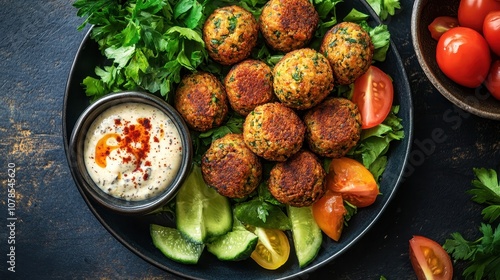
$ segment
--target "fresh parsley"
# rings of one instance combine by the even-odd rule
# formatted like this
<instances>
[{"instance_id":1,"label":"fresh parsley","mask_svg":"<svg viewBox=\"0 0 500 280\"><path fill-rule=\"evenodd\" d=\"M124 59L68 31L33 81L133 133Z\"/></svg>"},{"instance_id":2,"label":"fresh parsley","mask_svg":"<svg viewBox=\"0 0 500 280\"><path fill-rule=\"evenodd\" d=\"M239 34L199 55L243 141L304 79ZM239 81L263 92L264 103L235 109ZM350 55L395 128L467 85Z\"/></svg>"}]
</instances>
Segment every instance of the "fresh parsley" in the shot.
<instances>
[{"instance_id":1,"label":"fresh parsley","mask_svg":"<svg viewBox=\"0 0 500 280\"><path fill-rule=\"evenodd\" d=\"M482 236L472 241L465 239L461 234L456 232L451 235L451 239L447 239L442 247L456 260L467 261L467 266L462 275L467 279L500 279L500 224L495 225L493 224L500 216L500 188L496 171L492 169L478 168L473 169L476 177L472 182L473 188L467 192L472 195L472 200L478 203L488 205L482 212L483 218L489 223L480 223L479 231Z\"/></svg>"},{"instance_id":2,"label":"fresh parsley","mask_svg":"<svg viewBox=\"0 0 500 280\"><path fill-rule=\"evenodd\" d=\"M122 90L143 90L153 93L159 93L168 100L168 94L171 90L180 80L182 71L186 69L194 71L201 64L209 59L202 38L201 28L206 17L205 10L205 3L193 0L130 0L126 1L108 0L76 0L73 5L78 9L77 15L86 18L79 28L83 29L87 23L93 25L90 36L98 43L101 52L107 60L104 65L100 65L95 68L95 76L86 77L82 83L88 96L94 100L105 94Z\"/></svg>"},{"instance_id":3,"label":"fresh parsley","mask_svg":"<svg viewBox=\"0 0 500 280\"><path fill-rule=\"evenodd\" d=\"M473 195L472 200L478 203L489 205L481 211L484 219L491 223L500 217L500 187L496 171L492 169L479 168L474 170L476 177L472 182L472 184L475 187L467 192L472 195Z\"/></svg>"},{"instance_id":4,"label":"fresh parsley","mask_svg":"<svg viewBox=\"0 0 500 280\"><path fill-rule=\"evenodd\" d=\"M372 8L375 12L380 18L382 20L386 20L389 16L393 16L395 14L396 10L401 8L400 1L398 0L367 0L367 2Z\"/></svg>"}]
</instances>

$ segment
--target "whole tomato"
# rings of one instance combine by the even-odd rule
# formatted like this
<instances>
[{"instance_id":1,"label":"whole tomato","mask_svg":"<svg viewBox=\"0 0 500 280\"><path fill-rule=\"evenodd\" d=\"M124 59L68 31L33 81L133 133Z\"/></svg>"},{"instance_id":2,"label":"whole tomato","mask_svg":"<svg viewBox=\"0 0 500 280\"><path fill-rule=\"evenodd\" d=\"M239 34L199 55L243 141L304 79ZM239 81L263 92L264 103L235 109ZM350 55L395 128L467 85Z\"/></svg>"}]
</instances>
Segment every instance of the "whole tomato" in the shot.
<instances>
[{"instance_id":1,"label":"whole tomato","mask_svg":"<svg viewBox=\"0 0 500 280\"><path fill-rule=\"evenodd\" d=\"M499 10L488 13L484 20L483 27L483 35L489 45L491 49L496 55L500 56L500 10Z\"/></svg>"},{"instance_id":2,"label":"whole tomato","mask_svg":"<svg viewBox=\"0 0 500 280\"><path fill-rule=\"evenodd\" d=\"M494 97L499 100L500 100L500 60L496 60L496 61L492 63L488 76L485 82L486 87L492 95Z\"/></svg>"},{"instance_id":3,"label":"whole tomato","mask_svg":"<svg viewBox=\"0 0 500 280\"><path fill-rule=\"evenodd\" d=\"M471 28L463 27L455 27L442 35L438 42L436 52L436 59L439 67L445 75L455 82L465 87L474 88L480 86L487 77L491 61L491 57L489 47L485 39L477 32Z\"/></svg>"},{"instance_id":4,"label":"whole tomato","mask_svg":"<svg viewBox=\"0 0 500 280\"><path fill-rule=\"evenodd\" d=\"M440 16L435 18L432 23L428 25L428 29L431 33L431 37L437 41L438 41L442 34L449 30L450 29L459 26L458 20L456 17L444 16Z\"/></svg>"},{"instance_id":5,"label":"whole tomato","mask_svg":"<svg viewBox=\"0 0 500 280\"><path fill-rule=\"evenodd\" d=\"M482 31L484 19L489 12L497 10L500 10L500 1L492 0L461 0L459 5L458 12L458 19L460 26L468 27L473 29L481 33Z\"/></svg>"}]
</instances>

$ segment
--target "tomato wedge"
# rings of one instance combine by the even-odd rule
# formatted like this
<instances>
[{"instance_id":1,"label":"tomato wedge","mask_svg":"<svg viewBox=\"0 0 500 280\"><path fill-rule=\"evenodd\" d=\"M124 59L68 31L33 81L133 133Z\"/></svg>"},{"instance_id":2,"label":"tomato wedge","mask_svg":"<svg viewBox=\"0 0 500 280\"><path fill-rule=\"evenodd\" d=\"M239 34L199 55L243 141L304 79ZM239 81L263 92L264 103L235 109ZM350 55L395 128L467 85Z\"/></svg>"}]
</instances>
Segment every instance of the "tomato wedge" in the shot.
<instances>
[{"instance_id":1,"label":"tomato wedge","mask_svg":"<svg viewBox=\"0 0 500 280\"><path fill-rule=\"evenodd\" d=\"M394 93L392 79L384 72L375 66L370 66L368 70L354 82L354 90L352 100L359 108L362 120L362 128L365 129L373 127L383 122L389 113L392 105Z\"/></svg>"},{"instance_id":2,"label":"tomato wedge","mask_svg":"<svg viewBox=\"0 0 500 280\"><path fill-rule=\"evenodd\" d=\"M453 268L450 256L447 253L440 244L428 238L421 236L415 236L409 241L410 247L410 260L413 268L417 276L418 280L451 280L453 275Z\"/></svg>"},{"instance_id":3,"label":"tomato wedge","mask_svg":"<svg viewBox=\"0 0 500 280\"><path fill-rule=\"evenodd\" d=\"M343 229L344 223L344 217L347 212L344 206L342 196L329 190L327 190L325 194L317 201L312 205L312 209L314 218L316 222L322 231L328 236L335 241L339 241Z\"/></svg>"},{"instance_id":4,"label":"tomato wedge","mask_svg":"<svg viewBox=\"0 0 500 280\"><path fill-rule=\"evenodd\" d=\"M342 195L343 199L347 201L355 206L360 208L369 206L374 203L379 193L378 185L370 171L361 163L351 158L343 157L344 158L332 159L330 164L329 171L326 177L326 184L328 189Z\"/></svg>"},{"instance_id":5,"label":"tomato wedge","mask_svg":"<svg viewBox=\"0 0 500 280\"><path fill-rule=\"evenodd\" d=\"M285 264L289 257L290 253L290 246L289 241L286 235L283 231L276 229L268 229L257 227L254 232L259 238L255 249L251 254L251 258L258 264L262 267L269 270L274 270L280 267Z\"/></svg>"}]
</instances>

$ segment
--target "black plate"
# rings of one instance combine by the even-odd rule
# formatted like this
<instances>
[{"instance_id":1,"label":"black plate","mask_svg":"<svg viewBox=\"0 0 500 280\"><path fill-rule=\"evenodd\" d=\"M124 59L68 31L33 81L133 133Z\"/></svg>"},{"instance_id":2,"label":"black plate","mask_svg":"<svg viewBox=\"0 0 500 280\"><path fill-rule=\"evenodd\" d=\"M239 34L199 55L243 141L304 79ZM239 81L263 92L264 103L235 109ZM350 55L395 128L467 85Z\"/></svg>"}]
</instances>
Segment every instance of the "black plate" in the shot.
<instances>
[{"instance_id":1,"label":"black plate","mask_svg":"<svg viewBox=\"0 0 500 280\"><path fill-rule=\"evenodd\" d=\"M149 224L153 221L157 223L169 223L168 219L159 216L147 217L131 217L119 215L101 207L86 194L77 183L77 188L95 216L110 233L130 250L152 264L171 273L190 278L205 279L278 279L293 278L312 271L334 259L347 250L369 230L382 213L393 196L403 177L404 169L409 152L413 128L413 111L410 88L403 65L396 48L392 42L385 63L377 63L378 67L382 69L394 79L395 98L394 103L400 105L399 117L403 120L405 138L401 141L393 143L389 152L387 169L384 174L380 187L381 195L373 205L364 209L360 209L344 230L340 242L335 242L328 238L324 238L323 244L316 259L304 269L300 269L293 250L287 263L275 271L269 271L260 267L251 259L236 263L219 261L212 255L205 250L197 265L185 265L169 260L153 245L149 233ZM89 100L86 96L81 85L82 80L87 76L94 75L94 68L104 61L95 42L91 40L88 33L83 40L74 61L68 80L62 113L63 121L64 145L68 156L68 142L74 125L81 112L89 105ZM353 8L371 15L373 26L380 22L367 3L361 0L353 0L340 3L337 7L337 15L340 20Z\"/></svg>"}]
</instances>

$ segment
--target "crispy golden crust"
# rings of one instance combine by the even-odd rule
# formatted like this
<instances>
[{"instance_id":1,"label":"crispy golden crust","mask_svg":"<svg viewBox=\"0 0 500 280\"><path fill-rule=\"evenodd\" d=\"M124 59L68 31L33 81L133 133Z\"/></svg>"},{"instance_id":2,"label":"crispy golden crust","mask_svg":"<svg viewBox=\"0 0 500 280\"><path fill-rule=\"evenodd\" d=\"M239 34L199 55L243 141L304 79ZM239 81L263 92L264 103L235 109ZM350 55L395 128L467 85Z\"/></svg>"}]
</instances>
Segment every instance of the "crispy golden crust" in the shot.
<instances>
[{"instance_id":1,"label":"crispy golden crust","mask_svg":"<svg viewBox=\"0 0 500 280\"><path fill-rule=\"evenodd\" d=\"M218 126L223 122L227 115L229 106L228 107L227 96L223 87L219 80L212 74L205 72L197 72L183 77L176 91L174 99L174 106L191 128L198 131L205 131Z\"/></svg>"},{"instance_id":2,"label":"crispy golden crust","mask_svg":"<svg viewBox=\"0 0 500 280\"><path fill-rule=\"evenodd\" d=\"M325 35L319 50L329 61L333 71L336 83L343 85L350 84L367 71L372 62L374 47L371 39L368 33L362 27L355 23L349 22L341 22L330 29Z\"/></svg>"},{"instance_id":3,"label":"crispy golden crust","mask_svg":"<svg viewBox=\"0 0 500 280\"><path fill-rule=\"evenodd\" d=\"M287 53L276 65L273 70L274 81L273 86L275 94L282 103L289 107L300 110L308 109L320 103L330 92L334 86L334 82L332 70L327 60L321 53L309 48L304 48Z\"/></svg>"},{"instance_id":4,"label":"crispy golden crust","mask_svg":"<svg viewBox=\"0 0 500 280\"><path fill-rule=\"evenodd\" d=\"M263 8L259 21L260 30L267 43L275 50L286 52L303 47L310 41L317 27L319 21L319 17L313 5L307 0L269 0Z\"/></svg>"},{"instance_id":5,"label":"crispy golden crust","mask_svg":"<svg viewBox=\"0 0 500 280\"><path fill-rule=\"evenodd\" d=\"M244 198L256 189L260 182L262 174L262 168L260 159L245 145L242 134L228 134L223 137L218 139L213 142L202 158L201 167L203 177L206 183L217 190L220 194L230 198Z\"/></svg>"},{"instance_id":6,"label":"crispy golden crust","mask_svg":"<svg viewBox=\"0 0 500 280\"><path fill-rule=\"evenodd\" d=\"M274 96L272 84L272 73L271 69L268 65L261 61L251 59L247 59L233 66L225 78L224 82L229 102L234 111L235 111L244 117L257 106L273 101L275 96Z\"/></svg>"},{"instance_id":7,"label":"crispy golden crust","mask_svg":"<svg viewBox=\"0 0 500 280\"><path fill-rule=\"evenodd\" d=\"M256 154L267 160L274 161L284 161L297 152L302 146L304 140L305 126L302 121L293 110L280 103L276 102L257 106L252 112L248 114L243 125L243 134L246 145Z\"/></svg>"},{"instance_id":8,"label":"crispy golden crust","mask_svg":"<svg viewBox=\"0 0 500 280\"><path fill-rule=\"evenodd\" d=\"M304 119L306 126L306 139L311 150L321 156L336 158L342 157L352 148L356 145L360 138L361 130L361 117L357 105L345 98L328 98L323 102L310 110L305 114Z\"/></svg>"},{"instance_id":9,"label":"crispy golden crust","mask_svg":"<svg viewBox=\"0 0 500 280\"><path fill-rule=\"evenodd\" d=\"M302 207L309 206L319 199L325 193L325 181L326 173L315 155L309 151L301 150L285 162L278 163L272 168L268 182L268 188L272 195L279 201L285 204L297 207Z\"/></svg>"},{"instance_id":10,"label":"crispy golden crust","mask_svg":"<svg viewBox=\"0 0 500 280\"><path fill-rule=\"evenodd\" d=\"M203 28L203 39L209 54L215 61L225 65L230 65L238 62L248 57L257 43L259 26L256 20L252 14L243 8L234 5L216 9L207 19Z\"/></svg>"}]
</instances>

